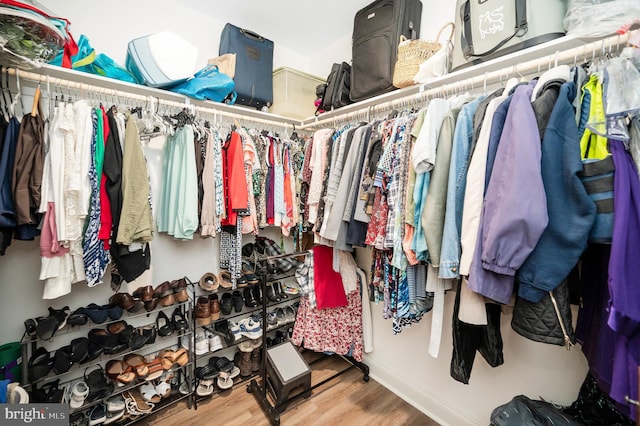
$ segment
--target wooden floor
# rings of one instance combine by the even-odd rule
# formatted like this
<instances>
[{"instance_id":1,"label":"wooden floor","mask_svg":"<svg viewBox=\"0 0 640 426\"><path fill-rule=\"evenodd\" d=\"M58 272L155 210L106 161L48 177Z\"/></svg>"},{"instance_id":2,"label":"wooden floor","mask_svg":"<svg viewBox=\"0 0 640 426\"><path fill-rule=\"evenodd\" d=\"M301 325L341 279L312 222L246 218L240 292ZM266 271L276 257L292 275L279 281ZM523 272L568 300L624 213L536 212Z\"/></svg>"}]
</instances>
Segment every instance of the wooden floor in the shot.
<instances>
[{"instance_id":1,"label":"wooden floor","mask_svg":"<svg viewBox=\"0 0 640 426\"><path fill-rule=\"evenodd\" d=\"M367 382L362 381L363 375L360 370L354 368L346 373L315 389L309 399L296 399L280 417L280 425L339 425L344 426L357 425L378 426L420 425L429 426L438 424L372 379ZM197 410L188 410L184 401L143 420L143 423L158 426L246 425L257 426L268 426L269 422L253 395L246 392L246 386L241 384L233 389L199 403ZM337 357L328 357L312 364L312 386L348 366L347 362Z\"/></svg>"}]
</instances>

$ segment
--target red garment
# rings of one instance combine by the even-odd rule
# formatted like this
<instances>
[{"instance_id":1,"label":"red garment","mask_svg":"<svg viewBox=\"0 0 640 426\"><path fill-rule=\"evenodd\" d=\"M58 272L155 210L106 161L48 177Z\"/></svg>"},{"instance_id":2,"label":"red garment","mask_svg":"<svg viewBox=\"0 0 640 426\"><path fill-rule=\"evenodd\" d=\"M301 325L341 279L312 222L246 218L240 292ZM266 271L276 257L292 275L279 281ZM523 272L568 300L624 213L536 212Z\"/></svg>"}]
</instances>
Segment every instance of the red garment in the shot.
<instances>
[{"instance_id":1,"label":"red garment","mask_svg":"<svg viewBox=\"0 0 640 426\"><path fill-rule=\"evenodd\" d=\"M248 191L244 163L244 156L241 138L239 134L235 132L231 132L230 137L223 147L222 151L223 181L225 200L225 209L227 213L227 217L221 220L221 226L231 225L235 226L238 212L248 211Z\"/></svg>"},{"instance_id":2,"label":"red garment","mask_svg":"<svg viewBox=\"0 0 640 426\"><path fill-rule=\"evenodd\" d=\"M333 270L333 249L327 246L317 245L313 247L314 259L313 271L314 275L313 279L313 283L316 296L317 309L331 308L343 306L348 306L341 275Z\"/></svg>"},{"instance_id":3,"label":"red garment","mask_svg":"<svg viewBox=\"0 0 640 426\"><path fill-rule=\"evenodd\" d=\"M100 227L98 237L103 243L105 250L110 250L110 240L112 229L112 217L110 200L107 193L106 186L107 178L103 171L100 182ZM103 115L103 142L105 146L110 132L110 129L106 112L102 106L101 108Z\"/></svg>"}]
</instances>

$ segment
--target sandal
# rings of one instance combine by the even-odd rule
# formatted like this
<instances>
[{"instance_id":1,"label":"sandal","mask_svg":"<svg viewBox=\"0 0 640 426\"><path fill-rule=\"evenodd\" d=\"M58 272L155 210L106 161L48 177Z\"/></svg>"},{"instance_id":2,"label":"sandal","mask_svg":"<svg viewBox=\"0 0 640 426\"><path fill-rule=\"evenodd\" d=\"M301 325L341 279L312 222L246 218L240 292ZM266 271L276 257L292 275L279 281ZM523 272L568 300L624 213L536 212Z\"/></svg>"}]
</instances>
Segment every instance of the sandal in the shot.
<instances>
[{"instance_id":1,"label":"sandal","mask_svg":"<svg viewBox=\"0 0 640 426\"><path fill-rule=\"evenodd\" d=\"M136 388L129 392L129 391L123 393L123 396L127 405L127 409L130 414L138 415L143 414L151 413L155 405L144 400L141 395L139 389Z\"/></svg>"},{"instance_id":2,"label":"sandal","mask_svg":"<svg viewBox=\"0 0 640 426\"><path fill-rule=\"evenodd\" d=\"M204 380L200 380L197 387L196 388L196 395L201 396L208 396L212 394L214 390L213 386L214 380L212 379L208 379Z\"/></svg>"},{"instance_id":3,"label":"sandal","mask_svg":"<svg viewBox=\"0 0 640 426\"><path fill-rule=\"evenodd\" d=\"M147 363L147 365L149 372L145 380L148 381L154 380L158 378L163 374L164 370L161 359L160 358L156 358L151 361Z\"/></svg>"},{"instance_id":4,"label":"sandal","mask_svg":"<svg viewBox=\"0 0 640 426\"><path fill-rule=\"evenodd\" d=\"M77 382L72 386L71 393L72 394L70 402L70 408L75 409L79 408L84 405L85 400L89 392L89 388L85 382L81 380Z\"/></svg>"},{"instance_id":5,"label":"sandal","mask_svg":"<svg viewBox=\"0 0 640 426\"><path fill-rule=\"evenodd\" d=\"M256 274L250 262L246 260L242 260L242 262L241 271L244 277L249 284L255 284L259 283L260 279Z\"/></svg>"},{"instance_id":6,"label":"sandal","mask_svg":"<svg viewBox=\"0 0 640 426\"><path fill-rule=\"evenodd\" d=\"M135 380L136 375L133 371L132 367L127 363L119 360L109 360L106 365L106 371L107 375L112 381L116 381L119 387L128 384L129 384Z\"/></svg>"},{"instance_id":7,"label":"sandal","mask_svg":"<svg viewBox=\"0 0 640 426\"><path fill-rule=\"evenodd\" d=\"M138 354L133 353L125 356L123 361L130 366L136 373L139 378L145 378L149 373L149 369L143 356Z\"/></svg>"},{"instance_id":8,"label":"sandal","mask_svg":"<svg viewBox=\"0 0 640 426\"><path fill-rule=\"evenodd\" d=\"M158 394L156 390L156 386L149 382L148 382L143 385L139 389L142 397L146 402L150 402L155 404L161 402L161 395Z\"/></svg>"},{"instance_id":9,"label":"sandal","mask_svg":"<svg viewBox=\"0 0 640 426\"><path fill-rule=\"evenodd\" d=\"M230 389L233 385L233 379L230 378L230 374L227 372L221 371L218 376L217 381L217 385L220 389L225 390Z\"/></svg>"}]
</instances>

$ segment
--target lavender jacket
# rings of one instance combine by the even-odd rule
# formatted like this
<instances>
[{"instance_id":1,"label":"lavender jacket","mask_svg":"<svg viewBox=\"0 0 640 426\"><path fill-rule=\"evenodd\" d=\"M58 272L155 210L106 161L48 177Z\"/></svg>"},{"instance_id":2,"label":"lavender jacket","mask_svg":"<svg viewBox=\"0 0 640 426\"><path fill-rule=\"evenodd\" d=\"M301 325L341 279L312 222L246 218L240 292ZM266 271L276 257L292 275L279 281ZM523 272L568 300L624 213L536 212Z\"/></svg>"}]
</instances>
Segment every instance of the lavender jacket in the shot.
<instances>
[{"instance_id":1,"label":"lavender jacket","mask_svg":"<svg viewBox=\"0 0 640 426\"><path fill-rule=\"evenodd\" d=\"M468 286L472 290L500 303L508 303L513 292L514 278L516 272L534 248L548 223L547 204L541 173L541 142L534 112L530 101L535 82L517 87L512 98L500 140L492 173L485 196L476 249L470 270Z\"/></svg>"}]
</instances>

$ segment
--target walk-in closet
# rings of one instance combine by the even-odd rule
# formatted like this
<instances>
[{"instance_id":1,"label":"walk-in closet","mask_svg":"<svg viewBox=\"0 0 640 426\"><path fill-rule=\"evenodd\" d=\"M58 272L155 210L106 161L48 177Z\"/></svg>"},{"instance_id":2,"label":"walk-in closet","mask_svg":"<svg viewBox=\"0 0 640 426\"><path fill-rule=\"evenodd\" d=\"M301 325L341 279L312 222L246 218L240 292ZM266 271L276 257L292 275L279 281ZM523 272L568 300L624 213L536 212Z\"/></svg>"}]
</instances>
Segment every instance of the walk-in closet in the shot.
<instances>
[{"instance_id":1,"label":"walk-in closet","mask_svg":"<svg viewBox=\"0 0 640 426\"><path fill-rule=\"evenodd\" d=\"M634 0L485 0L363 0L344 2L149 0L96 4L71 0L0 0L0 397L6 424L81 425L264 425L327 424L514 425L545 417L538 424L638 425L640 272L640 9ZM269 89L248 79L267 73Z\"/></svg>"}]
</instances>

